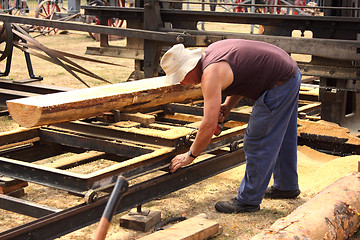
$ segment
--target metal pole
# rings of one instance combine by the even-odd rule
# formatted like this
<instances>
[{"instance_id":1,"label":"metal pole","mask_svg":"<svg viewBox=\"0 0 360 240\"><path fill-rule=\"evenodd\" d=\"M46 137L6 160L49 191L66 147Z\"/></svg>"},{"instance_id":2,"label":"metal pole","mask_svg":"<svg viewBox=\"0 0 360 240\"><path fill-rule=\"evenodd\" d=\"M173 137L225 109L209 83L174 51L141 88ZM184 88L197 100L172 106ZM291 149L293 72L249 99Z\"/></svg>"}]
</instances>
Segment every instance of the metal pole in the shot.
<instances>
[{"instance_id":1,"label":"metal pole","mask_svg":"<svg viewBox=\"0 0 360 240\"><path fill-rule=\"evenodd\" d=\"M250 34L253 34L254 32L254 24L251 24L251 27ZM251 13L255 13L255 6L251 6L250 11ZM251 0L251 4L255 4L255 0Z\"/></svg>"}]
</instances>

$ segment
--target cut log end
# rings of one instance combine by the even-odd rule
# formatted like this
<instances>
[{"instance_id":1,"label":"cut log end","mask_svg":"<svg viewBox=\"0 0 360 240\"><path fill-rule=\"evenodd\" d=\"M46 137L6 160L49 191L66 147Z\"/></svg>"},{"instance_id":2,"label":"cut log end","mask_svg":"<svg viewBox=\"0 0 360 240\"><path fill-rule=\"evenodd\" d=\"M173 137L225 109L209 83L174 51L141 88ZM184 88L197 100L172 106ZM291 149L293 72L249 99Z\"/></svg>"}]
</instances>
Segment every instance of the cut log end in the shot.
<instances>
[{"instance_id":1,"label":"cut log end","mask_svg":"<svg viewBox=\"0 0 360 240\"><path fill-rule=\"evenodd\" d=\"M26 127L27 128L35 126L37 126L41 116L41 112L39 108L35 106L29 105L25 106L25 107L14 100L10 100L12 101L7 101L7 107L11 117L22 127Z\"/></svg>"}]
</instances>

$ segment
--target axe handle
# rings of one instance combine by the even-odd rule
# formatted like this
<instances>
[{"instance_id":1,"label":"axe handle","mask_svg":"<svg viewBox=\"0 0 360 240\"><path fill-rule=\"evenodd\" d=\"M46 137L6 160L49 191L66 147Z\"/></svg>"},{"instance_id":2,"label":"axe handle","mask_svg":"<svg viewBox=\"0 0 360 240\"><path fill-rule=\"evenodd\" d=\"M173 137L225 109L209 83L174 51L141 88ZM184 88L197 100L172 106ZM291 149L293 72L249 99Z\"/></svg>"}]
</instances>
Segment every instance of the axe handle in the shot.
<instances>
[{"instance_id":1,"label":"axe handle","mask_svg":"<svg viewBox=\"0 0 360 240\"><path fill-rule=\"evenodd\" d=\"M112 217L114 214L123 194L128 190L128 182L123 176L119 176L116 181L116 183L113 189L99 223L95 237L95 240L104 240L106 236Z\"/></svg>"}]
</instances>

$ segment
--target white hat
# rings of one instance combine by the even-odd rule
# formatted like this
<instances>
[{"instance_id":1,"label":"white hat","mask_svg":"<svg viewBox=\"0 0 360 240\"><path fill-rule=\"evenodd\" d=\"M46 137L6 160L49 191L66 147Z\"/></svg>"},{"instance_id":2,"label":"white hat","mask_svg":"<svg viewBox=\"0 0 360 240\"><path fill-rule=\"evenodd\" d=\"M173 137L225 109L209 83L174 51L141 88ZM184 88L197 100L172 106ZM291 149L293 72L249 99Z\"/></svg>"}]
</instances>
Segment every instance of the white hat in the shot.
<instances>
[{"instance_id":1,"label":"white hat","mask_svg":"<svg viewBox=\"0 0 360 240\"><path fill-rule=\"evenodd\" d=\"M181 82L190 71L194 69L201 58L202 54L201 49L190 50L185 48L183 44L176 44L165 53L162 58L160 64L166 74L166 78L165 82L169 84L176 84Z\"/></svg>"}]
</instances>

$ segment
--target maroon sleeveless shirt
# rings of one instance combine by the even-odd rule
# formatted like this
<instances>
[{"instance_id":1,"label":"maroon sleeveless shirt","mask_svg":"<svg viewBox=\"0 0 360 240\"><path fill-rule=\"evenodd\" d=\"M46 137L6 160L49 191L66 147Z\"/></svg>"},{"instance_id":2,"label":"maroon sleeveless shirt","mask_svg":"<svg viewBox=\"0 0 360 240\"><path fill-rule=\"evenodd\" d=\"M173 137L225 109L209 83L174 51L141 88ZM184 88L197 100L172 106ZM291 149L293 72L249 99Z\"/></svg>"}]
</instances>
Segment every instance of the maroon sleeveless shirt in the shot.
<instances>
[{"instance_id":1,"label":"maroon sleeveless shirt","mask_svg":"<svg viewBox=\"0 0 360 240\"><path fill-rule=\"evenodd\" d=\"M239 39L228 39L224 40L218 41L208 46L205 51L205 55L202 62L202 68L203 70L208 66L213 63L221 61L227 61L233 72L234 78L232 84L226 88L223 92L224 95L240 95L255 100L265 91L270 89L275 85L277 81L287 81L296 75L298 67L296 62L283 50L276 46L264 42Z\"/></svg>"}]
</instances>

